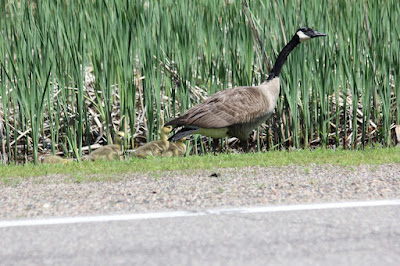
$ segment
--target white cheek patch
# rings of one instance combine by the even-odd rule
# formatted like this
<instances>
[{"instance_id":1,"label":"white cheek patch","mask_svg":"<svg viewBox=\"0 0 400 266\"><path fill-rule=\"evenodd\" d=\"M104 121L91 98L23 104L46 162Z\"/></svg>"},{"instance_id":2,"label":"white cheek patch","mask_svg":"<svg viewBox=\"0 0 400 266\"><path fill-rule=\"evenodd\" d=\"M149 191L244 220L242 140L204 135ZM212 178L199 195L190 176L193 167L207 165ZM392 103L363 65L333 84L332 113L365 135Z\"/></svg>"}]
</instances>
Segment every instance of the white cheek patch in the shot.
<instances>
[{"instance_id":1,"label":"white cheek patch","mask_svg":"<svg viewBox=\"0 0 400 266\"><path fill-rule=\"evenodd\" d=\"M300 42L303 42L308 40L312 38L311 37L305 34L301 31L298 31L296 34L298 35Z\"/></svg>"}]
</instances>

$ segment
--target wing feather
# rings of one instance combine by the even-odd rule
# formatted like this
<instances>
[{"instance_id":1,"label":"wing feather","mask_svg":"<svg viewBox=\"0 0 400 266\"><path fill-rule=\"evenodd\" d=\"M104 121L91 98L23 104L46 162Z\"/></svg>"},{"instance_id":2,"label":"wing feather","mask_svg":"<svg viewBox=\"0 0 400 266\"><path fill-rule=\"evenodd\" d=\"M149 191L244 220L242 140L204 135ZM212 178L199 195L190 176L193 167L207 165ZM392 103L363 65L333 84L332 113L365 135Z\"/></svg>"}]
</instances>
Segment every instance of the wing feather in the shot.
<instances>
[{"instance_id":1,"label":"wing feather","mask_svg":"<svg viewBox=\"0 0 400 266\"><path fill-rule=\"evenodd\" d=\"M258 87L236 87L231 89L225 90L214 94L203 102L193 107L187 111L181 116L167 123L167 125L184 126L192 125L201 128L219 128L228 127L236 124L245 123L251 123L261 116L265 115L269 108L269 101Z\"/></svg>"}]
</instances>

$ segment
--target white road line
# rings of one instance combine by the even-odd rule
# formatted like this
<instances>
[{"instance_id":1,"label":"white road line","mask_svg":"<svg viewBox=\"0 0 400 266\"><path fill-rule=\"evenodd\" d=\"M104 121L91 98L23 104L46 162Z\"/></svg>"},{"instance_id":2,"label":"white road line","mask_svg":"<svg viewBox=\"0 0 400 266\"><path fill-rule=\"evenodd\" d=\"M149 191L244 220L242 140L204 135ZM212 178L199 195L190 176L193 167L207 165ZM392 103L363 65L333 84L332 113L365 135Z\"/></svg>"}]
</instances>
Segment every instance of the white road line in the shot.
<instances>
[{"instance_id":1,"label":"white road line","mask_svg":"<svg viewBox=\"0 0 400 266\"><path fill-rule=\"evenodd\" d=\"M226 208L222 209L213 209L198 211L177 211L165 212L139 213L116 215L83 216L54 218L32 219L6 220L0 222L0 228L29 226L50 225L72 224L81 223L89 223L104 222L137 220L154 219L166 218L189 217L197 216L216 215L243 214L259 213L282 212L297 211L320 210L332 209L353 208L368 207L391 206L400 206L400 199L393 200L364 201L346 202L324 203L293 205L279 205L255 207Z\"/></svg>"}]
</instances>

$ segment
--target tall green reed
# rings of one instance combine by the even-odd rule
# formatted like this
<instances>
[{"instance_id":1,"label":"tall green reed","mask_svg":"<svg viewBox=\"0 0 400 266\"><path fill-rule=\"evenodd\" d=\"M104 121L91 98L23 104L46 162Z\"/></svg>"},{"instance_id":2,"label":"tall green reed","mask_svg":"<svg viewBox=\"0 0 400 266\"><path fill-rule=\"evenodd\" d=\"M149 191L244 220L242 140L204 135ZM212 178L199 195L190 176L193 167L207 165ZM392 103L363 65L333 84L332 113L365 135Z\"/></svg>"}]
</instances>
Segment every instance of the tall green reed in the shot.
<instances>
[{"instance_id":1,"label":"tall green reed","mask_svg":"<svg viewBox=\"0 0 400 266\"><path fill-rule=\"evenodd\" d=\"M203 97L233 86L260 84L266 77L276 56L298 27L306 25L328 33L328 37L308 42L299 46L290 56L282 72L282 89L275 115L259 130L258 149L301 148L316 146L340 146L356 148L373 143L392 145L394 141L390 130L400 122L399 85L399 25L400 4L394 0L377 3L373 1L329 1L323 4L313 0L306 5L301 1L248 1L250 17L246 17L242 4L236 1L122 1L26 1L22 0L17 3L10 1L0 7L2 39L0 43L1 113L5 131L4 148L13 160L32 158L36 161L40 153L45 153L49 143L51 152L80 158L90 146L104 134L104 143L111 142L115 130L125 130L132 135L130 145L135 147L145 140L157 139L161 121L166 121L202 101ZM210 141L196 136L192 151L202 153L209 150ZM255 39L248 19L252 19L261 39L262 47ZM95 78L92 84L85 80L91 67ZM260 51L265 51L270 61L265 62Z\"/></svg>"}]
</instances>

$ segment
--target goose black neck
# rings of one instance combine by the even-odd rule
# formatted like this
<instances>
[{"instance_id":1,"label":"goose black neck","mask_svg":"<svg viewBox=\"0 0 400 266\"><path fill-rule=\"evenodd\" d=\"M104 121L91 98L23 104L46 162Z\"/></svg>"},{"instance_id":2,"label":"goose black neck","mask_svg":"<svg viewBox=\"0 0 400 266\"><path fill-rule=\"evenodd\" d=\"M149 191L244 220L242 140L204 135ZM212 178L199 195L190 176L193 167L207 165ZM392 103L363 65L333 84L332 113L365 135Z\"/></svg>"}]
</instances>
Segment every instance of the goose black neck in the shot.
<instances>
[{"instance_id":1,"label":"goose black neck","mask_svg":"<svg viewBox=\"0 0 400 266\"><path fill-rule=\"evenodd\" d=\"M277 58L273 68L270 73L267 79L268 80L270 80L276 77L279 77L282 68L287 58L290 53L300 42L299 38L296 33L291 40L282 50L279 54Z\"/></svg>"}]
</instances>

